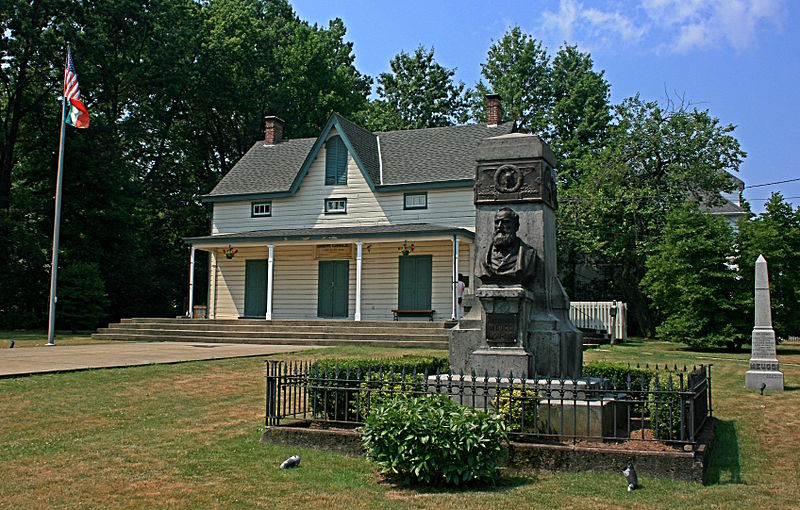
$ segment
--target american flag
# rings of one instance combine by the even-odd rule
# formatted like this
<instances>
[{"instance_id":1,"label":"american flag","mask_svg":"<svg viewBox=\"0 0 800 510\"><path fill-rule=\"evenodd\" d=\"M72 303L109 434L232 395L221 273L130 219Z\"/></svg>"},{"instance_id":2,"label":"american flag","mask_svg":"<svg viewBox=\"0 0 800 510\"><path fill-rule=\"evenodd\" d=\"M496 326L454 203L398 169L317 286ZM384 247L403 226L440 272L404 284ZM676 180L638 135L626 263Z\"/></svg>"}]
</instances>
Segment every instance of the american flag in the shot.
<instances>
[{"instance_id":1,"label":"american flag","mask_svg":"<svg viewBox=\"0 0 800 510\"><path fill-rule=\"evenodd\" d=\"M80 92L77 75L75 71L74 63L71 55L71 51L68 47L67 63L66 61L64 84L64 95L67 100L76 99L80 99Z\"/></svg>"}]
</instances>

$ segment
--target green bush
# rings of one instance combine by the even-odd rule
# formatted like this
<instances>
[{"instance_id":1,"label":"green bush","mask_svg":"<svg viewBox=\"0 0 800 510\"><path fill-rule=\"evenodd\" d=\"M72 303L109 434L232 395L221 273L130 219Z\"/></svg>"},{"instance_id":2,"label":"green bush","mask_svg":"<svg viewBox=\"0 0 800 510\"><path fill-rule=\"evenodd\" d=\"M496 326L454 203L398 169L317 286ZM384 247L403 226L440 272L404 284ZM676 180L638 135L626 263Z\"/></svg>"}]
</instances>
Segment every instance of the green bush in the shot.
<instances>
[{"instance_id":1,"label":"green bush","mask_svg":"<svg viewBox=\"0 0 800 510\"><path fill-rule=\"evenodd\" d=\"M449 360L443 357L421 356L404 356L399 358L379 359L361 359L341 358L316 361L310 368L309 385L309 395L314 415L328 420L354 422L363 420L373 399L361 386L367 379L376 380L380 377L390 378L393 373L396 382L403 377L410 378L416 370L419 378L427 370L429 374L435 374L437 370L447 372Z\"/></svg>"},{"instance_id":2,"label":"green bush","mask_svg":"<svg viewBox=\"0 0 800 510\"><path fill-rule=\"evenodd\" d=\"M616 385L618 390L623 390L628 388L628 378L630 375L630 388L633 390L647 389L650 381L655 374L654 370L647 368L635 367L625 363L620 363L597 361L593 361L583 365L582 375L585 377L603 377L612 382L616 376Z\"/></svg>"},{"instance_id":3,"label":"green bush","mask_svg":"<svg viewBox=\"0 0 800 510\"><path fill-rule=\"evenodd\" d=\"M457 485L474 481L491 482L496 479L507 433L502 418L457 405L449 396L434 395L415 397L396 396L377 405L368 416L362 432L362 441L369 457L378 463L382 472L399 477L407 482L419 482Z\"/></svg>"},{"instance_id":4,"label":"green bush","mask_svg":"<svg viewBox=\"0 0 800 510\"><path fill-rule=\"evenodd\" d=\"M648 410L651 422L650 426L656 438L664 440L681 440L681 408L687 404L678 392L679 384L675 378L670 379L669 375L653 378L651 385L651 391L648 403ZM685 416L688 417L688 408Z\"/></svg>"},{"instance_id":5,"label":"green bush","mask_svg":"<svg viewBox=\"0 0 800 510\"><path fill-rule=\"evenodd\" d=\"M384 402L391 399L398 394L404 394L414 396L419 396L426 393L426 382L425 371L418 372L412 371L411 373L378 371L369 373L360 385L360 397L352 403L353 409L358 409L358 416L365 417L370 413L371 409Z\"/></svg>"},{"instance_id":6,"label":"green bush","mask_svg":"<svg viewBox=\"0 0 800 510\"><path fill-rule=\"evenodd\" d=\"M539 401L540 399L530 387L526 387L524 392L519 385L512 389L504 388L500 390L498 398L492 401L497 403L497 412L504 421L508 430L514 432L537 432L544 433L548 432L538 411Z\"/></svg>"},{"instance_id":7,"label":"green bush","mask_svg":"<svg viewBox=\"0 0 800 510\"><path fill-rule=\"evenodd\" d=\"M616 379L616 389L618 393L626 393L629 388L632 392L627 395L627 399L633 401L639 401L639 403L633 403L630 410L633 416L648 413L644 394L639 392L649 390L652 378L656 375L653 369L630 366L630 364L598 361L593 361L584 365L582 373L583 377L602 377L608 379L612 385ZM630 378L630 386L627 385Z\"/></svg>"}]
</instances>

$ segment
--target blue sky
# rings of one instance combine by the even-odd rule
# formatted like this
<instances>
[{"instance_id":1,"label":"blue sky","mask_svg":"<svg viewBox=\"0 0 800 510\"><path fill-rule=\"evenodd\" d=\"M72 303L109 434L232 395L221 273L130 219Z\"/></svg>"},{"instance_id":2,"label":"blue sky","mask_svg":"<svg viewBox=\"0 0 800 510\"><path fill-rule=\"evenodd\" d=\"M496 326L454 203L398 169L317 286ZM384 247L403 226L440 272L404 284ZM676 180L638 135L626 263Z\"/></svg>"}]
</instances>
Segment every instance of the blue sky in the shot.
<instances>
[{"instance_id":1,"label":"blue sky","mask_svg":"<svg viewBox=\"0 0 800 510\"><path fill-rule=\"evenodd\" d=\"M793 0L613 0L437 1L291 0L300 18L325 25L334 17L342 18L348 31L346 39L354 43L357 69L373 77L389 69L389 60L400 51L412 52L419 44L434 48L438 62L457 71L456 78L471 87L480 77L480 67L493 40L500 39L509 27L515 25L543 42L551 56L565 40L592 54L597 69L605 70L614 103L639 92L644 99L663 101L668 94L703 109L707 109L724 123L737 126L734 133L748 155L737 176L750 185L800 178L794 149L800 138L800 106L796 97L800 81L800 33L796 28L800 22L800 3ZM800 181L744 190L756 213L772 191L779 191L796 206L800 205Z\"/></svg>"}]
</instances>

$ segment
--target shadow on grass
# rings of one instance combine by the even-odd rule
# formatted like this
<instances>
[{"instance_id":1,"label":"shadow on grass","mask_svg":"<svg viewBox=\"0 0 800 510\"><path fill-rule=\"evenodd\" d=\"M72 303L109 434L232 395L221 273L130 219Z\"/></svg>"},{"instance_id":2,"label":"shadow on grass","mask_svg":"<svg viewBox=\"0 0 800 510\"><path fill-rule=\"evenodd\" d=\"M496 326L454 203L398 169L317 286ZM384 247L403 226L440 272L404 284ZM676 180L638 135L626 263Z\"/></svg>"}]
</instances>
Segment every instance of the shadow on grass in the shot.
<instances>
[{"instance_id":1,"label":"shadow on grass","mask_svg":"<svg viewBox=\"0 0 800 510\"><path fill-rule=\"evenodd\" d=\"M709 468L708 479L708 484L744 484L745 482L741 479L739 453L737 436L735 428L735 422L732 420L719 420L718 418L716 425L714 452Z\"/></svg>"},{"instance_id":2,"label":"shadow on grass","mask_svg":"<svg viewBox=\"0 0 800 510\"><path fill-rule=\"evenodd\" d=\"M446 485L432 485L421 483L407 483L389 478L384 478L384 482L392 486L393 489L402 494L408 493L433 494L452 494L478 492L500 493L512 490L518 487L536 482L535 476L524 476L513 474L509 474L500 478L493 484L476 482L458 486Z\"/></svg>"}]
</instances>

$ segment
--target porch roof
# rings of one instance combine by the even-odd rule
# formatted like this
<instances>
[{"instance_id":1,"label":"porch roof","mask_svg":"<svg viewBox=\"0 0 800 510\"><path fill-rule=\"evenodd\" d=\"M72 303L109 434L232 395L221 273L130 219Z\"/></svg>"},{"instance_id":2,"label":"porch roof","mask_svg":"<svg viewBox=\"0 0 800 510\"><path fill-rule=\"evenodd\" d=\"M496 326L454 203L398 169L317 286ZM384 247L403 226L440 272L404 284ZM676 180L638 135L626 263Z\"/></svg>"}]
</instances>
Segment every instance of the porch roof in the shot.
<instances>
[{"instance_id":1,"label":"porch roof","mask_svg":"<svg viewBox=\"0 0 800 510\"><path fill-rule=\"evenodd\" d=\"M268 241L279 241L352 240L356 238L399 238L439 236L462 236L474 240L474 232L463 228L444 226L425 223L411 224L358 226L343 227L264 230L183 238L185 243L191 245L208 245L217 244L222 245L234 242L240 243L245 242L252 243Z\"/></svg>"}]
</instances>

